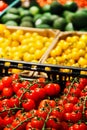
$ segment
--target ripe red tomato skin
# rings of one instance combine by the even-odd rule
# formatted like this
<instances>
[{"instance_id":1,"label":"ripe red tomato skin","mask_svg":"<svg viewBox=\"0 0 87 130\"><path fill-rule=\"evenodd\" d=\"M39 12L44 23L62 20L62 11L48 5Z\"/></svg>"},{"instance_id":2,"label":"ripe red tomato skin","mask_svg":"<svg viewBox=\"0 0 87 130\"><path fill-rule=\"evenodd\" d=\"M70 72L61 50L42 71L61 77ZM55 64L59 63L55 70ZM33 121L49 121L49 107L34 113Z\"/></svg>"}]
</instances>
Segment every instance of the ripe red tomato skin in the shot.
<instances>
[{"instance_id":1,"label":"ripe red tomato skin","mask_svg":"<svg viewBox=\"0 0 87 130\"><path fill-rule=\"evenodd\" d=\"M4 86L5 87L11 87L12 81L12 80L11 76L5 76L2 78L2 82Z\"/></svg>"},{"instance_id":2,"label":"ripe red tomato skin","mask_svg":"<svg viewBox=\"0 0 87 130\"><path fill-rule=\"evenodd\" d=\"M54 116L59 119L62 120L63 118L63 114L61 110L62 109L60 109L56 107L55 107L52 111L50 115Z\"/></svg>"},{"instance_id":3,"label":"ripe red tomato skin","mask_svg":"<svg viewBox=\"0 0 87 130\"><path fill-rule=\"evenodd\" d=\"M18 81L19 79L19 75L15 73L11 75L13 81Z\"/></svg>"},{"instance_id":4,"label":"ripe red tomato skin","mask_svg":"<svg viewBox=\"0 0 87 130\"><path fill-rule=\"evenodd\" d=\"M2 92L2 96L11 97L13 95L13 91L12 87L7 88L9 87L4 87Z\"/></svg>"},{"instance_id":5,"label":"ripe red tomato skin","mask_svg":"<svg viewBox=\"0 0 87 130\"><path fill-rule=\"evenodd\" d=\"M81 83L74 83L74 85L75 87L81 89L79 90L83 90L84 89L84 85Z\"/></svg>"},{"instance_id":6,"label":"ripe red tomato skin","mask_svg":"<svg viewBox=\"0 0 87 130\"><path fill-rule=\"evenodd\" d=\"M8 116L8 115L4 117L4 124L5 126L11 124L13 122L14 118L14 116Z\"/></svg>"},{"instance_id":7,"label":"ripe red tomato skin","mask_svg":"<svg viewBox=\"0 0 87 130\"><path fill-rule=\"evenodd\" d=\"M87 78L80 78L79 81L83 86L86 86L87 84Z\"/></svg>"},{"instance_id":8,"label":"ripe red tomato skin","mask_svg":"<svg viewBox=\"0 0 87 130\"><path fill-rule=\"evenodd\" d=\"M2 130L12 130L12 128L8 127L6 127Z\"/></svg>"},{"instance_id":9,"label":"ripe red tomato skin","mask_svg":"<svg viewBox=\"0 0 87 130\"><path fill-rule=\"evenodd\" d=\"M72 88L70 92L71 96L73 94L78 97L80 96L80 94L81 90L78 88Z\"/></svg>"},{"instance_id":10,"label":"ripe red tomato skin","mask_svg":"<svg viewBox=\"0 0 87 130\"><path fill-rule=\"evenodd\" d=\"M74 130L73 126L71 126L70 125L69 130Z\"/></svg>"},{"instance_id":11,"label":"ripe red tomato skin","mask_svg":"<svg viewBox=\"0 0 87 130\"><path fill-rule=\"evenodd\" d=\"M4 85L2 81L0 81L0 91L2 91L4 87Z\"/></svg>"},{"instance_id":12,"label":"ripe red tomato skin","mask_svg":"<svg viewBox=\"0 0 87 130\"><path fill-rule=\"evenodd\" d=\"M32 122L28 122L26 126L26 130L32 130L33 129L31 123ZM35 130L39 130L40 129L34 128Z\"/></svg>"},{"instance_id":13,"label":"ripe red tomato skin","mask_svg":"<svg viewBox=\"0 0 87 130\"><path fill-rule=\"evenodd\" d=\"M22 83L16 82L17 83L13 83L13 90L17 95L18 90L23 87Z\"/></svg>"},{"instance_id":14,"label":"ripe red tomato skin","mask_svg":"<svg viewBox=\"0 0 87 130\"><path fill-rule=\"evenodd\" d=\"M69 129L68 124L69 123L67 123L63 121L62 120L61 125L62 130L68 130Z\"/></svg>"},{"instance_id":15,"label":"ripe red tomato skin","mask_svg":"<svg viewBox=\"0 0 87 130\"><path fill-rule=\"evenodd\" d=\"M42 128L44 124L44 119L41 117L35 116L37 117L32 118L31 121L31 126L35 128L42 129Z\"/></svg>"},{"instance_id":16,"label":"ripe red tomato skin","mask_svg":"<svg viewBox=\"0 0 87 130\"><path fill-rule=\"evenodd\" d=\"M65 114L64 112L64 116L63 116L65 121L70 121L71 119L71 113L66 112Z\"/></svg>"},{"instance_id":17,"label":"ripe red tomato skin","mask_svg":"<svg viewBox=\"0 0 87 130\"><path fill-rule=\"evenodd\" d=\"M73 108L73 103L66 103L64 106L65 112L72 112Z\"/></svg>"},{"instance_id":18,"label":"ripe red tomato skin","mask_svg":"<svg viewBox=\"0 0 87 130\"><path fill-rule=\"evenodd\" d=\"M35 104L34 100L30 99L27 99L25 103L24 101L22 104L22 107L26 110L24 111L28 111L35 108Z\"/></svg>"},{"instance_id":19,"label":"ripe red tomato skin","mask_svg":"<svg viewBox=\"0 0 87 130\"><path fill-rule=\"evenodd\" d=\"M25 95L25 99L31 99L35 101L38 101L39 97L38 92L34 91L36 90L31 90L30 92L26 92Z\"/></svg>"},{"instance_id":20,"label":"ripe red tomato skin","mask_svg":"<svg viewBox=\"0 0 87 130\"><path fill-rule=\"evenodd\" d=\"M80 125L78 124L74 124L73 127L74 130L80 130Z\"/></svg>"},{"instance_id":21,"label":"ripe red tomato skin","mask_svg":"<svg viewBox=\"0 0 87 130\"><path fill-rule=\"evenodd\" d=\"M46 127L48 128L52 127L50 128L60 129L61 128L61 124L59 120L59 119L54 116L49 116L49 118L47 122L46 123Z\"/></svg>"},{"instance_id":22,"label":"ripe red tomato skin","mask_svg":"<svg viewBox=\"0 0 87 130\"><path fill-rule=\"evenodd\" d=\"M82 123L80 125L80 129L82 130L86 130L86 126L87 128L86 124Z\"/></svg>"},{"instance_id":23,"label":"ripe red tomato skin","mask_svg":"<svg viewBox=\"0 0 87 130\"><path fill-rule=\"evenodd\" d=\"M47 95L50 96L56 95L60 92L60 88L59 84L54 83L50 83L46 85L45 85L44 89L45 89Z\"/></svg>"},{"instance_id":24,"label":"ripe red tomato skin","mask_svg":"<svg viewBox=\"0 0 87 130\"><path fill-rule=\"evenodd\" d=\"M73 107L73 111L78 111L82 112L83 108L83 106L80 102L79 104L75 104Z\"/></svg>"},{"instance_id":25,"label":"ripe red tomato skin","mask_svg":"<svg viewBox=\"0 0 87 130\"><path fill-rule=\"evenodd\" d=\"M46 109L45 108L41 108L36 111L36 115L39 117L41 117L45 119L46 119L48 113Z\"/></svg>"},{"instance_id":26,"label":"ripe red tomato skin","mask_svg":"<svg viewBox=\"0 0 87 130\"><path fill-rule=\"evenodd\" d=\"M28 81L23 81L22 84L23 88L27 88L29 86L30 82Z\"/></svg>"},{"instance_id":27,"label":"ripe red tomato skin","mask_svg":"<svg viewBox=\"0 0 87 130\"><path fill-rule=\"evenodd\" d=\"M82 113L78 111L79 112L75 112L73 111L69 114L72 114L70 116L70 120L74 123L78 122L82 117Z\"/></svg>"},{"instance_id":28,"label":"ripe red tomato skin","mask_svg":"<svg viewBox=\"0 0 87 130\"><path fill-rule=\"evenodd\" d=\"M68 102L75 104L78 102L78 98L75 96L69 96L68 98Z\"/></svg>"},{"instance_id":29,"label":"ripe red tomato skin","mask_svg":"<svg viewBox=\"0 0 87 130\"><path fill-rule=\"evenodd\" d=\"M34 91L38 94L39 98L39 100L44 99L46 94L45 93L45 89L43 88L36 88Z\"/></svg>"},{"instance_id":30,"label":"ripe red tomato skin","mask_svg":"<svg viewBox=\"0 0 87 130\"><path fill-rule=\"evenodd\" d=\"M7 103L9 107L13 107L17 106L18 108L19 104L19 100L18 97L11 97L8 101Z\"/></svg>"}]
</instances>

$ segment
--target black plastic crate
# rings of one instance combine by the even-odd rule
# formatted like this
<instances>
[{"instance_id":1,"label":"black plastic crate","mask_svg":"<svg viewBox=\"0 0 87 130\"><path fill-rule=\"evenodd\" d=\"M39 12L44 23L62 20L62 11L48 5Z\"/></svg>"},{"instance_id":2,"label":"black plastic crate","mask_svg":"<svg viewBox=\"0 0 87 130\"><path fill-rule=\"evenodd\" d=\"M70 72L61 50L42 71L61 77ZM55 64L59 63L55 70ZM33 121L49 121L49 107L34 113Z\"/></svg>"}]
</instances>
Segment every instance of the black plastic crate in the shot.
<instances>
[{"instance_id":1,"label":"black plastic crate","mask_svg":"<svg viewBox=\"0 0 87 130\"><path fill-rule=\"evenodd\" d=\"M12 74L9 70L14 69L18 69L23 71L19 74L24 78L29 79L35 79L35 78L44 76L45 77L49 80L53 82L57 82L61 84L60 85L64 88L64 85L66 81L74 78L76 77L80 78L78 77L87 77L87 68L83 68L69 67L64 66L52 65L46 64L34 63L30 62L18 61L8 60L4 59L0 59L0 77ZM28 75L29 72L30 73L32 72L32 75L30 77L29 74ZM25 73L27 70L28 74L27 72L27 74Z\"/></svg>"}]
</instances>

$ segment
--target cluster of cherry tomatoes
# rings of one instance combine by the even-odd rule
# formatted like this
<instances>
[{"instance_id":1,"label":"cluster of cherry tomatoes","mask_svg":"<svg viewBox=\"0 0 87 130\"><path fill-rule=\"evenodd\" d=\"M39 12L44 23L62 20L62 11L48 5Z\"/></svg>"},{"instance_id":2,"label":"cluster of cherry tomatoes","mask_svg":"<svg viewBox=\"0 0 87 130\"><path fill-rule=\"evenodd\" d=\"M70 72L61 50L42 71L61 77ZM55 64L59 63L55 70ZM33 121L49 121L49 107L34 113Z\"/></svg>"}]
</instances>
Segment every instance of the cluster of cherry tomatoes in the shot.
<instances>
[{"instance_id":1,"label":"cluster of cherry tomatoes","mask_svg":"<svg viewBox=\"0 0 87 130\"><path fill-rule=\"evenodd\" d=\"M78 79L76 78L71 81L67 81L65 85L65 87L63 91L63 94L59 93L61 92L61 87L58 83L46 81L48 80L44 78L38 78L35 80L25 80L22 78L17 74L14 74L10 76L4 76L0 81L0 130L86 130L87 128L87 100L87 80L86 78L82 78Z\"/></svg>"}]
</instances>

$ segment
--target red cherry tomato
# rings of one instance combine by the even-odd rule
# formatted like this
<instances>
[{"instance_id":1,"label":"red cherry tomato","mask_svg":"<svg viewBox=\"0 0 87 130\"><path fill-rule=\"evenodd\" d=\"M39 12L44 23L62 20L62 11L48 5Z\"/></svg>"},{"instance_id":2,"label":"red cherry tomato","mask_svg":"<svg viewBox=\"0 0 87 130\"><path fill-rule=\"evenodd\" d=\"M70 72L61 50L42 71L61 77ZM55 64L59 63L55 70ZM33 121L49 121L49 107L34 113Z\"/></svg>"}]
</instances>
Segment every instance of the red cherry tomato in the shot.
<instances>
[{"instance_id":1,"label":"red cherry tomato","mask_svg":"<svg viewBox=\"0 0 87 130\"><path fill-rule=\"evenodd\" d=\"M26 112L27 111L28 111L35 108L35 104L34 100L30 99L27 99L26 101L22 103L22 105Z\"/></svg>"}]
</instances>

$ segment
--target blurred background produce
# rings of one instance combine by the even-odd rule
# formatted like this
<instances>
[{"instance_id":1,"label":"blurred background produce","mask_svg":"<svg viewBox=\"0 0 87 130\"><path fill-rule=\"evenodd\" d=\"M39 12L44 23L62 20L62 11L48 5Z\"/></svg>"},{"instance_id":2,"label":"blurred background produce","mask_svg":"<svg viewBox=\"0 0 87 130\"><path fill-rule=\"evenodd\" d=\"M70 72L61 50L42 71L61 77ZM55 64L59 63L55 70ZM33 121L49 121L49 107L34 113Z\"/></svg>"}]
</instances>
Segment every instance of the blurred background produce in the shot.
<instances>
[{"instance_id":1,"label":"blurred background produce","mask_svg":"<svg viewBox=\"0 0 87 130\"><path fill-rule=\"evenodd\" d=\"M0 23L2 23L9 26L19 26L28 27L41 28L45 28L58 29L62 31L71 31L75 30L82 31L87 31L87 8L85 3L84 8L81 8L79 4L79 2L75 1L69 1L63 2L60 0L59 1L53 0L55 1L49 0L47 1L31 0L28 7L26 7L21 4L17 6L17 5L12 7L6 11L7 12L3 14L0 19Z\"/></svg>"}]
</instances>

